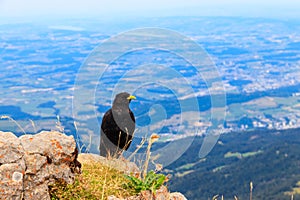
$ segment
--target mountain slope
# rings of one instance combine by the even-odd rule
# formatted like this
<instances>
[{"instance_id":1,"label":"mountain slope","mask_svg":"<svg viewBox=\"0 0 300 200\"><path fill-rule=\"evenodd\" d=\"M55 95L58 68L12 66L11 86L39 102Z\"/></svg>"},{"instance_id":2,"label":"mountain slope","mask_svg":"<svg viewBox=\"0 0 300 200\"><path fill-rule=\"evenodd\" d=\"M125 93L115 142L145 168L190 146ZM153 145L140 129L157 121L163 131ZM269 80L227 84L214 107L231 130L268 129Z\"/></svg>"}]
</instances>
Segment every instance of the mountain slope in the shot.
<instances>
[{"instance_id":1,"label":"mountain slope","mask_svg":"<svg viewBox=\"0 0 300 200\"><path fill-rule=\"evenodd\" d=\"M231 133L222 135L211 153L205 159L199 159L198 154L203 138L199 137L195 139L188 151L179 159L171 165L166 168L166 173L172 174L170 185L171 191L180 191L190 199L204 200L211 199L214 195L219 194L224 195L226 199L233 199L234 195L242 199L249 198L249 183L252 181L254 185L253 194L253 199L290 199L286 192L293 190L300 178L300 129L293 129L278 131L263 130L241 133Z\"/></svg>"}]
</instances>

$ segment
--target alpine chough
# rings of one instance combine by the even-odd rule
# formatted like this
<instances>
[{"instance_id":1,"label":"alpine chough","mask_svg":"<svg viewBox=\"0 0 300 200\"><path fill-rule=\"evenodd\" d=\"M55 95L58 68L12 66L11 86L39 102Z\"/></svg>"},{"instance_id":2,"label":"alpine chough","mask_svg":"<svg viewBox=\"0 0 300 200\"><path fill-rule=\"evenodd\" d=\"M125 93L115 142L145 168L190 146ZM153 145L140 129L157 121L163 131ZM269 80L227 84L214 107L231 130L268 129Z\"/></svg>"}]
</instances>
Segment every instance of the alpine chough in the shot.
<instances>
[{"instance_id":1,"label":"alpine chough","mask_svg":"<svg viewBox=\"0 0 300 200\"><path fill-rule=\"evenodd\" d=\"M132 99L136 99L136 97L131 95L125 91L121 93L117 94L112 104L112 108L107 111L104 115L102 121L101 127L100 144L100 155L106 157L110 156L111 157L115 157L119 156L122 151L128 149L131 143L133 135L135 128L135 118L133 113L128 106Z\"/></svg>"}]
</instances>

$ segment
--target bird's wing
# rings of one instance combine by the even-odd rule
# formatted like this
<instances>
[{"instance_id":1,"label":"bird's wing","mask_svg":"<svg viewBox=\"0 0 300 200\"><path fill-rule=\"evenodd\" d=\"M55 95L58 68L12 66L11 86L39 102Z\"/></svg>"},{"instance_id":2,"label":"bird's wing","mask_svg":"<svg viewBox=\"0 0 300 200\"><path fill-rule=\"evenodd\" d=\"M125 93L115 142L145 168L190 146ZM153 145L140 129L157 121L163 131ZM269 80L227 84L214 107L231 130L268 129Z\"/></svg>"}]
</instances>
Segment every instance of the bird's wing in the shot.
<instances>
[{"instance_id":1,"label":"bird's wing","mask_svg":"<svg viewBox=\"0 0 300 200\"><path fill-rule=\"evenodd\" d=\"M129 112L131 120L128 124L128 126L129 130L128 130L131 135L134 133L135 127L135 117L132 111L130 109Z\"/></svg>"},{"instance_id":2,"label":"bird's wing","mask_svg":"<svg viewBox=\"0 0 300 200\"><path fill-rule=\"evenodd\" d=\"M130 110L129 109L130 116L133 122L135 122L135 117L132 111Z\"/></svg>"},{"instance_id":3,"label":"bird's wing","mask_svg":"<svg viewBox=\"0 0 300 200\"><path fill-rule=\"evenodd\" d=\"M110 125L112 121L113 116L112 115L112 111L111 109L107 111L104 115L102 119L101 130L102 131L106 132L105 131Z\"/></svg>"}]
</instances>

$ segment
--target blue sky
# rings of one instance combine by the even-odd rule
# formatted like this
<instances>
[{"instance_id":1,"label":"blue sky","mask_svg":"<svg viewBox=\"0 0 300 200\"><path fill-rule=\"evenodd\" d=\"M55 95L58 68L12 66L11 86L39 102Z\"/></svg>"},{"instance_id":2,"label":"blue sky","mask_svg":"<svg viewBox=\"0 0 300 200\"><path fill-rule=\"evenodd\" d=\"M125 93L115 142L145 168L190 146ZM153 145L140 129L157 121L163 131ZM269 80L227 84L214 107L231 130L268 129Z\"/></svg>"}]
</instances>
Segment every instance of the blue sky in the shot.
<instances>
[{"instance_id":1,"label":"blue sky","mask_svg":"<svg viewBox=\"0 0 300 200\"><path fill-rule=\"evenodd\" d=\"M0 17L2 20L9 17L25 18L36 17L53 17L64 16L79 17L91 15L95 16L95 15L108 17L123 16L132 16L136 17L143 16L185 16L189 15L200 16L241 16L279 18L300 18L300 0L240 0L104 0L47 0L0 0Z\"/></svg>"}]
</instances>

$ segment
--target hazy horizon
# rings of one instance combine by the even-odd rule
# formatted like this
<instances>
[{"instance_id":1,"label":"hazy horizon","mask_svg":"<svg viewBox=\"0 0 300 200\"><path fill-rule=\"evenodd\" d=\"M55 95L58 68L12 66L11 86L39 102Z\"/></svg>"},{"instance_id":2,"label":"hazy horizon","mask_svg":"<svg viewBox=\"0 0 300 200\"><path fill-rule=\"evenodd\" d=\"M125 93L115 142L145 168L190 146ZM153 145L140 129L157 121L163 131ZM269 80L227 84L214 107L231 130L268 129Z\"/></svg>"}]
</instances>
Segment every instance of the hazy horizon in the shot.
<instances>
[{"instance_id":1,"label":"hazy horizon","mask_svg":"<svg viewBox=\"0 0 300 200\"><path fill-rule=\"evenodd\" d=\"M254 0L241 2L237 0L229 0L225 1L215 0L208 2L193 0L183 2L178 0L173 1L169 0L161 1L156 0L148 1L129 0L125 2L120 2L113 0L109 2L105 1L90 0L82 1L73 1L67 0L63 2L56 0L47 2L43 2L35 0L22 1L20 0L0 0L0 20L4 21L10 19L31 19L31 20L44 18L48 19L66 17L73 17L80 18L93 16L106 18L133 17L137 18L142 17L154 17L177 16L227 16L250 17L280 18L283 19L298 19L300 16L300 2L296 2L295 0L264 1Z\"/></svg>"}]
</instances>

